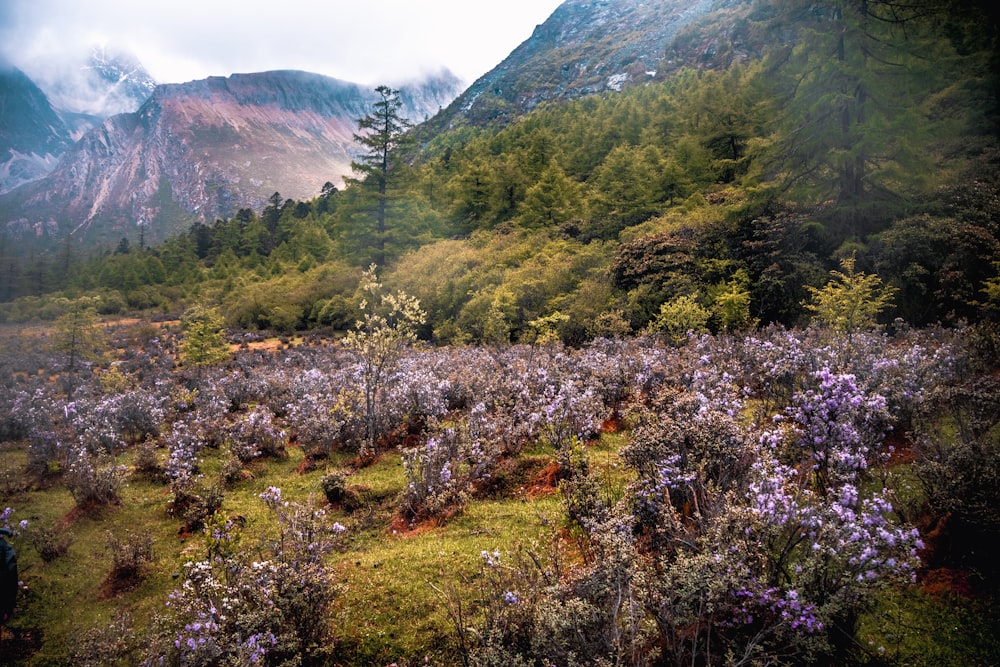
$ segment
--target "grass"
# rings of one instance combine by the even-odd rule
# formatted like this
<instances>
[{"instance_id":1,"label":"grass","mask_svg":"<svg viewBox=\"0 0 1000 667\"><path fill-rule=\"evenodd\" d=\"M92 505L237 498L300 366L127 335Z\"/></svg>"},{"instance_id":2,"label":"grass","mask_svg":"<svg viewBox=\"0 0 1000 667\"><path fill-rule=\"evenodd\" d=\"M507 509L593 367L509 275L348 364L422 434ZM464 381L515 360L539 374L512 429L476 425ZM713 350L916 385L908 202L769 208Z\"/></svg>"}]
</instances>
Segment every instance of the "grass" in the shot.
<instances>
[{"instance_id":1,"label":"grass","mask_svg":"<svg viewBox=\"0 0 1000 667\"><path fill-rule=\"evenodd\" d=\"M422 662L425 657L447 664L457 659L454 629L442 596L435 590L453 586L468 591L479 571L481 550L508 552L546 538L561 511L558 493L536 494L523 488L506 495L472 500L460 513L446 521L411 526L399 519L395 504L405 482L400 455L390 451L371 464L350 474L346 485L358 495L360 507L349 515L334 509L335 519L352 528L345 548L329 557L340 590L335 621L336 653L347 664L388 664L394 661ZM2 501L17 507L15 518L71 535L68 552L46 563L24 537L17 541L21 574L27 588L21 596L13 629L23 635L36 632L37 648L22 664L33 666L70 663L73 644L83 633L106 626L117 614L128 613L140 642L182 577L184 562L203 558L207 548L205 535L181 533L182 520L169 514L170 496L165 483L133 472L116 505L82 511L64 486L53 479ZM278 486L285 500L325 502L319 483L326 471L322 468L300 474L303 452L291 446L286 459L255 462L250 468L251 477L227 489L221 513L242 518L244 539L255 540L275 530L274 516L257 496L269 486ZM105 582L112 565L107 545L109 531L120 536L127 532L149 531L153 539L155 561L135 589L113 592ZM24 470L24 442L0 445L0 466L6 471ZM206 486L218 476L222 450L205 450L201 468ZM328 462L327 469L349 467L352 456L336 453ZM541 450L525 454L542 466L551 456Z\"/></svg>"},{"instance_id":2,"label":"grass","mask_svg":"<svg viewBox=\"0 0 1000 667\"><path fill-rule=\"evenodd\" d=\"M860 654L868 656L867 664L878 665L884 664L929 667L944 665L978 666L995 665L1000 652L1000 617L993 596L970 597L947 592L931 593L924 587L891 588L882 594L874 608L862 618L858 634Z\"/></svg>"}]
</instances>

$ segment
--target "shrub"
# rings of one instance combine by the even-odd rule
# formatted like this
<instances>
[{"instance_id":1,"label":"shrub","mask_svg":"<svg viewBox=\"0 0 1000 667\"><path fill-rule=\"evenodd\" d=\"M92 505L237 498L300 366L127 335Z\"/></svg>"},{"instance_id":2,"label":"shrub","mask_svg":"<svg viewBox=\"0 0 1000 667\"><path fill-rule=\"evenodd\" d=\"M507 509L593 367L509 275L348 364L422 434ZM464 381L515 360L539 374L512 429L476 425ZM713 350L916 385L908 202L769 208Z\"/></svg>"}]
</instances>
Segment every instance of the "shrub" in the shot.
<instances>
[{"instance_id":1,"label":"shrub","mask_svg":"<svg viewBox=\"0 0 1000 667\"><path fill-rule=\"evenodd\" d=\"M132 582L144 576L146 568L154 561L153 540L150 532L135 533L127 530L123 536L119 537L110 532L107 536L107 548L111 556L112 565L108 576L109 580L121 582Z\"/></svg>"},{"instance_id":2,"label":"shrub","mask_svg":"<svg viewBox=\"0 0 1000 667\"><path fill-rule=\"evenodd\" d=\"M467 502L472 480L470 475L469 460L472 448L467 429L459 428L446 428L429 436L423 445L405 449L402 454L406 483L401 502L403 511L411 518L430 518L456 512Z\"/></svg>"},{"instance_id":3,"label":"shrub","mask_svg":"<svg viewBox=\"0 0 1000 667\"><path fill-rule=\"evenodd\" d=\"M74 665L81 667L103 667L107 665L130 664L138 664L138 659L144 640L137 632L134 626L132 617L126 612L119 612L109 621L104 621L93 627L79 632L75 634L70 654Z\"/></svg>"},{"instance_id":4,"label":"shrub","mask_svg":"<svg viewBox=\"0 0 1000 667\"><path fill-rule=\"evenodd\" d=\"M348 476L348 472L341 470L334 470L325 474L320 483L321 488L328 502L333 503L338 503L344 500L346 492L346 480Z\"/></svg>"},{"instance_id":5,"label":"shrub","mask_svg":"<svg viewBox=\"0 0 1000 667\"><path fill-rule=\"evenodd\" d=\"M63 480L78 506L105 505L117 502L119 498L119 493L126 481L127 471L125 466L120 464L112 457L106 454L92 455L82 445L71 448Z\"/></svg>"},{"instance_id":6,"label":"shrub","mask_svg":"<svg viewBox=\"0 0 1000 667\"><path fill-rule=\"evenodd\" d=\"M160 480L165 476L165 472L164 468L161 464L157 450L157 442L150 438L146 438L135 450L133 461L133 465L136 471L153 480Z\"/></svg>"},{"instance_id":7,"label":"shrub","mask_svg":"<svg viewBox=\"0 0 1000 667\"><path fill-rule=\"evenodd\" d=\"M271 411L265 407L258 406L238 419L230 430L230 449L242 463L247 463L260 456L268 456L276 458L283 458L288 455L285 449L287 441L287 433L275 424Z\"/></svg>"},{"instance_id":8,"label":"shrub","mask_svg":"<svg viewBox=\"0 0 1000 667\"><path fill-rule=\"evenodd\" d=\"M337 590L326 567L324 557L335 546L345 528L328 520L323 510L308 504L283 501L280 489L271 487L260 496L278 518L278 535L258 545L245 544L239 522L217 515L206 528L210 546L205 559L186 563L183 584L169 596L170 616L163 618L145 653L149 664L215 665L220 664L324 664L331 646L328 619Z\"/></svg>"},{"instance_id":9,"label":"shrub","mask_svg":"<svg viewBox=\"0 0 1000 667\"><path fill-rule=\"evenodd\" d=\"M28 434L27 453L27 470L31 475L42 476L50 472L54 467L63 462L66 453L55 432L48 430L40 430L34 429Z\"/></svg>"},{"instance_id":10,"label":"shrub","mask_svg":"<svg viewBox=\"0 0 1000 667\"><path fill-rule=\"evenodd\" d=\"M67 532L59 531L33 523L26 532L27 539L43 561L48 563L65 554L72 543L72 536Z\"/></svg>"},{"instance_id":11,"label":"shrub","mask_svg":"<svg viewBox=\"0 0 1000 667\"><path fill-rule=\"evenodd\" d=\"M937 564L970 567L982 575L996 580L1000 570L991 552L979 545L993 543L1000 538L1000 382L996 377L979 377L959 386L939 389L932 394L916 420L917 452L916 471L928 505L934 517L946 524L949 543L936 544L937 551L933 556Z\"/></svg>"}]
</instances>

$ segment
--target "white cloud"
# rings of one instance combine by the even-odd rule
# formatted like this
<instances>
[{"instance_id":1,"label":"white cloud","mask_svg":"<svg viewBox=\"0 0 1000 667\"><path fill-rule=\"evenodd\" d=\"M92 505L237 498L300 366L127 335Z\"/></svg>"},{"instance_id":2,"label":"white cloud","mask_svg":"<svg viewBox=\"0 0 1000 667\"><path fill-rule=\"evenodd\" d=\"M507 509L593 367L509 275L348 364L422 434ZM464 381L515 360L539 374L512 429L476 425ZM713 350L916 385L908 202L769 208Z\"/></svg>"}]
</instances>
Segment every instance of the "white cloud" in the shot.
<instances>
[{"instance_id":1,"label":"white cloud","mask_svg":"<svg viewBox=\"0 0 1000 667\"><path fill-rule=\"evenodd\" d=\"M283 0L279 3L230 0L170 0L150 3L131 0L0 0L0 49L16 65L36 63L101 42L134 53L159 82L179 82L208 76L276 69L302 69L361 83L395 82L445 66L470 82L500 62L561 4L561 0L325 0Z\"/></svg>"}]
</instances>

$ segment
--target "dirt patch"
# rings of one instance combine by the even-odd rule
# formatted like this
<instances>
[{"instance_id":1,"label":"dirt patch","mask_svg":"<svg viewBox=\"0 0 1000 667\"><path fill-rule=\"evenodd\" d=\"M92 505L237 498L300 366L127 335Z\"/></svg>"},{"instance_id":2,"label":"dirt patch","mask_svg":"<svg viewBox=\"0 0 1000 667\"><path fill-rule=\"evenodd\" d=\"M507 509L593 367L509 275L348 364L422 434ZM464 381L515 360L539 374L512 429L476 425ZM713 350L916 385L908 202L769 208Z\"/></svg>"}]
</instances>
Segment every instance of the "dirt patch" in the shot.
<instances>
[{"instance_id":1,"label":"dirt patch","mask_svg":"<svg viewBox=\"0 0 1000 667\"><path fill-rule=\"evenodd\" d=\"M558 492L559 486L559 482L562 477L562 470L557 461L551 461L543 467L535 477L525 492L528 498L537 498L547 496Z\"/></svg>"},{"instance_id":2,"label":"dirt patch","mask_svg":"<svg viewBox=\"0 0 1000 667\"><path fill-rule=\"evenodd\" d=\"M68 528L77 522L81 517L98 518L102 517L109 509L113 509L115 505L100 505L92 503L86 503L83 505L75 505L62 516L56 523L57 528L62 529Z\"/></svg>"},{"instance_id":3,"label":"dirt patch","mask_svg":"<svg viewBox=\"0 0 1000 667\"><path fill-rule=\"evenodd\" d=\"M391 522L387 530L391 534L396 537L404 539L412 538L427 533L444 525L451 516L435 517L417 521L408 519L402 516L396 516Z\"/></svg>"},{"instance_id":4,"label":"dirt patch","mask_svg":"<svg viewBox=\"0 0 1000 667\"><path fill-rule=\"evenodd\" d=\"M902 433L898 431L892 431L885 439L884 445L885 451L889 452L889 459L888 464L891 466L905 464L914 462L917 458L913 448L913 443Z\"/></svg>"},{"instance_id":5,"label":"dirt patch","mask_svg":"<svg viewBox=\"0 0 1000 667\"><path fill-rule=\"evenodd\" d=\"M499 462L489 478L478 480L474 496L478 498L495 499L512 498L522 496L532 498L547 495L558 489L559 465L554 461L547 459L517 457L505 459Z\"/></svg>"},{"instance_id":6,"label":"dirt patch","mask_svg":"<svg viewBox=\"0 0 1000 667\"><path fill-rule=\"evenodd\" d=\"M964 570L945 567L925 571L920 578L920 588L929 594L940 597L946 597L956 595L966 598L974 597L976 588L971 581L969 573Z\"/></svg>"},{"instance_id":7,"label":"dirt patch","mask_svg":"<svg viewBox=\"0 0 1000 667\"><path fill-rule=\"evenodd\" d=\"M145 577L145 573L137 571L117 576L113 576L109 575L102 583L98 592L98 599L103 600L108 600L133 590L141 585Z\"/></svg>"},{"instance_id":8,"label":"dirt patch","mask_svg":"<svg viewBox=\"0 0 1000 667\"><path fill-rule=\"evenodd\" d=\"M624 429L624 422L621 416L616 411L611 417L603 421L599 430L603 433L618 433Z\"/></svg>"}]
</instances>

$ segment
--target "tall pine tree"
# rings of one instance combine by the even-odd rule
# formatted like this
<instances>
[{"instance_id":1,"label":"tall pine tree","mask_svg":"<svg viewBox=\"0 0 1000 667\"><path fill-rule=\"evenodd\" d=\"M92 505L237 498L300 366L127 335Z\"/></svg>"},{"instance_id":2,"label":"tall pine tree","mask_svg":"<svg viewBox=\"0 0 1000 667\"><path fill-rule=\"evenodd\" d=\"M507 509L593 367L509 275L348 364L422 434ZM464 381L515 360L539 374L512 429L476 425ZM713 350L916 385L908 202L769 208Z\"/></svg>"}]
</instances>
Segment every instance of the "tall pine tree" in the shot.
<instances>
[{"instance_id":1,"label":"tall pine tree","mask_svg":"<svg viewBox=\"0 0 1000 667\"><path fill-rule=\"evenodd\" d=\"M384 266L386 258L386 241L390 233L389 222L391 191L403 166L398 157L398 150L406 143L406 132L412 125L399 114L402 104L398 91L383 85L375 89L380 98L373 104L373 112L357 120L359 131L354 137L364 151L351 165L356 177L350 181L362 190L362 209L372 224L366 235L368 243L373 247L372 261L379 266Z\"/></svg>"},{"instance_id":2,"label":"tall pine tree","mask_svg":"<svg viewBox=\"0 0 1000 667\"><path fill-rule=\"evenodd\" d=\"M766 14L774 45L762 78L774 87L774 139L770 170L779 174L784 186L815 202L833 202L842 214L845 235L863 236L874 231L886 216L877 210L905 198L920 186L920 176L933 170L932 153L935 114L928 106L948 88L947 73L955 65L951 48L938 34L919 2L897 3L880 0L831 0L819 3L806 0L768 0Z\"/></svg>"}]
</instances>

